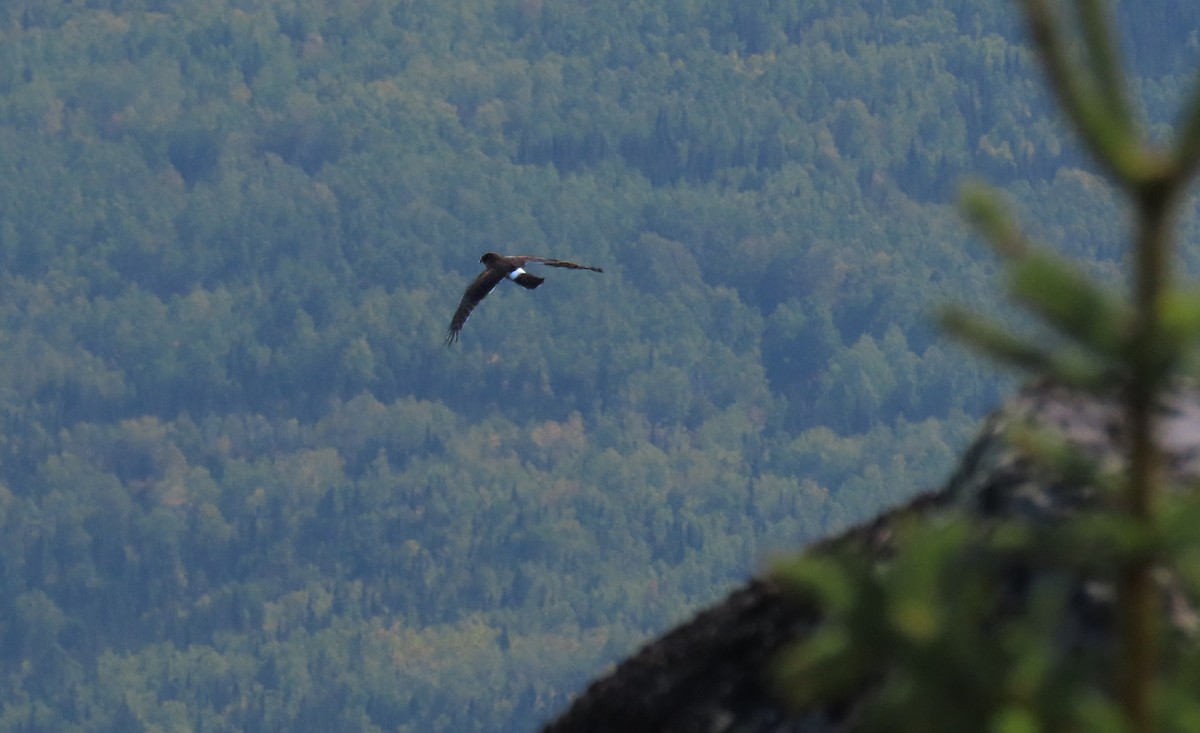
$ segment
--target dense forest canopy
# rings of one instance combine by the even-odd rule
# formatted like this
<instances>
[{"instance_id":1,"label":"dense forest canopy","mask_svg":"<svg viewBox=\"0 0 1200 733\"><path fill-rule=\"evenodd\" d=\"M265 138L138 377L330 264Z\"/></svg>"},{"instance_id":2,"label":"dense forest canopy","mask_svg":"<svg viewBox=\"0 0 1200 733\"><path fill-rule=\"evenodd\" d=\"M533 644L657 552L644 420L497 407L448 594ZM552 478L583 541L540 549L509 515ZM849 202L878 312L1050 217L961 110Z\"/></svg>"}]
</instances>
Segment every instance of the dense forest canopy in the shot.
<instances>
[{"instance_id":1,"label":"dense forest canopy","mask_svg":"<svg viewBox=\"0 0 1200 733\"><path fill-rule=\"evenodd\" d=\"M765 554L820 537L936 483L1006 384L989 368L938 337L928 312L947 299L996 310L995 268L954 213L956 183L969 174L1003 185L1026 218L1115 282L1121 277L1122 212L1056 120L1007 3L924 0L621 1L216 0L182 9L160 0L12 1L0 16L0 731L523 731L554 712L589 675L754 570ZM1200 6L1157 0L1118 4L1125 40L1155 131L1194 61ZM535 294L501 283L450 350L440 344L451 313L486 249L567 258L604 267L604 275L555 271ZM1200 256L1189 220L1186 260Z\"/></svg>"}]
</instances>

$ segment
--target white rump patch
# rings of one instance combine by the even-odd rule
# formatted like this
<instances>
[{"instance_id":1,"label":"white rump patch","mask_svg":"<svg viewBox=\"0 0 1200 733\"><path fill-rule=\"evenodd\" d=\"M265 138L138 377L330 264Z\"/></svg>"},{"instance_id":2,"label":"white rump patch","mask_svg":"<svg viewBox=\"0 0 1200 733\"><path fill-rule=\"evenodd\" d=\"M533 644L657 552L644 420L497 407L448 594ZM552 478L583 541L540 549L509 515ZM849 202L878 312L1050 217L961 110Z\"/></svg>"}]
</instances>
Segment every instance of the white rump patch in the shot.
<instances>
[{"instance_id":1,"label":"white rump patch","mask_svg":"<svg viewBox=\"0 0 1200 733\"><path fill-rule=\"evenodd\" d=\"M518 267L510 273L509 273L507 277L512 280L516 281L519 276L527 273L522 267Z\"/></svg>"}]
</instances>

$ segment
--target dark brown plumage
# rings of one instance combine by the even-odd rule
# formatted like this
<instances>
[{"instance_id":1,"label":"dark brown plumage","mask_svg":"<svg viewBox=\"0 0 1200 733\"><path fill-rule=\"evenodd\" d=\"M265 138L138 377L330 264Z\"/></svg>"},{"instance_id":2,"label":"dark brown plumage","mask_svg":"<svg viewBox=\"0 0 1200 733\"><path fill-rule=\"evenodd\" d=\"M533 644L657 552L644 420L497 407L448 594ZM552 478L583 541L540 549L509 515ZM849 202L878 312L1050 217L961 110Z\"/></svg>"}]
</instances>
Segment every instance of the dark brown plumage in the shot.
<instances>
[{"instance_id":1,"label":"dark brown plumage","mask_svg":"<svg viewBox=\"0 0 1200 733\"><path fill-rule=\"evenodd\" d=\"M570 269L580 269L603 272L602 268L583 265L567 261L533 256L504 256L494 252L486 252L479 260L486 267L466 289L455 312L447 332L445 343L449 345L457 341L463 327L474 309L495 287L501 280L508 278L527 289L536 289L545 279L525 272L524 266L528 264L537 264Z\"/></svg>"}]
</instances>

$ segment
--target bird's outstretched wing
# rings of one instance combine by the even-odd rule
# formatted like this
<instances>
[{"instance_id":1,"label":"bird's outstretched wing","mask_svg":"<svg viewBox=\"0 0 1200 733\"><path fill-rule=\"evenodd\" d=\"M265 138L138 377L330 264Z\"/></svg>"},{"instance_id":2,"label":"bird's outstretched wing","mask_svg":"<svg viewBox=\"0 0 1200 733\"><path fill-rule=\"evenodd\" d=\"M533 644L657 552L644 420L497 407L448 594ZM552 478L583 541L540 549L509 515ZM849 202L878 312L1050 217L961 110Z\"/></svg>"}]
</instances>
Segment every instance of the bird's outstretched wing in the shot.
<instances>
[{"instance_id":1,"label":"bird's outstretched wing","mask_svg":"<svg viewBox=\"0 0 1200 733\"><path fill-rule=\"evenodd\" d=\"M458 340L459 334L474 309L483 298L487 296L504 277L502 272L489 268L480 273L466 289L450 323L445 340L446 345L451 345Z\"/></svg>"},{"instance_id":2,"label":"bird's outstretched wing","mask_svg":"<svg viewBox=\"0 0 1200 733\"><path fill-rule=\"evenodd\" d=\"M518 256L510 259L520 260L522 264L533 263L542 264L547 266L571 269L579 269L588 270L596 272L603 272L602 268L587 265L583 265L568 261L554 259L534 256Z\"/></svg>"}]
</instances>

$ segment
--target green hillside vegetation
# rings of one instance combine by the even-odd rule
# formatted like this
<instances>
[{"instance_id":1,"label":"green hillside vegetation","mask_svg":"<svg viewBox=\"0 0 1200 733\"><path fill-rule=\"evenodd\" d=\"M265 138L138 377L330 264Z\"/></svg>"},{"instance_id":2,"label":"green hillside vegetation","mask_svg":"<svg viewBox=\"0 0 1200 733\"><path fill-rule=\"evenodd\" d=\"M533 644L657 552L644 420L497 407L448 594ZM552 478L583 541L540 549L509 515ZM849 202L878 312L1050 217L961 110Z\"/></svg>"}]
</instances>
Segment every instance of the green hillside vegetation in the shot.
<instances>
[{"instance_id":1,"label":"green hillside vegetation","mask_svg":"<svg viewBox=\"0 0 1200 733\"><path fill-rule=\"evenodd\" d=\"M968 302L1000 319L995 268L952 205L959 180L975 174L1005 188L1035 232L1048 231L1100 279L1119 277L1122 211L1057 121L1008 5L887 0L603 1L212 0L182 12L155 0L104 0L72 5L16 0L0 14L0 731L526 731L557 710L587 678L759 567L765 556L838 530L941 480L983 413L1008 389L989 366L938 336L928 313L940 301ZM1200 5L1151 0L1121 7L1140 95L1151 115L1165 115L1190 70ZM562 257L603 267L605 274L551 270L535 294L501 283L449 350L440 342L483 250ZM1182 256L1191 265L1200 257L1189 221Z\"/></svg>"}]
</instances>

